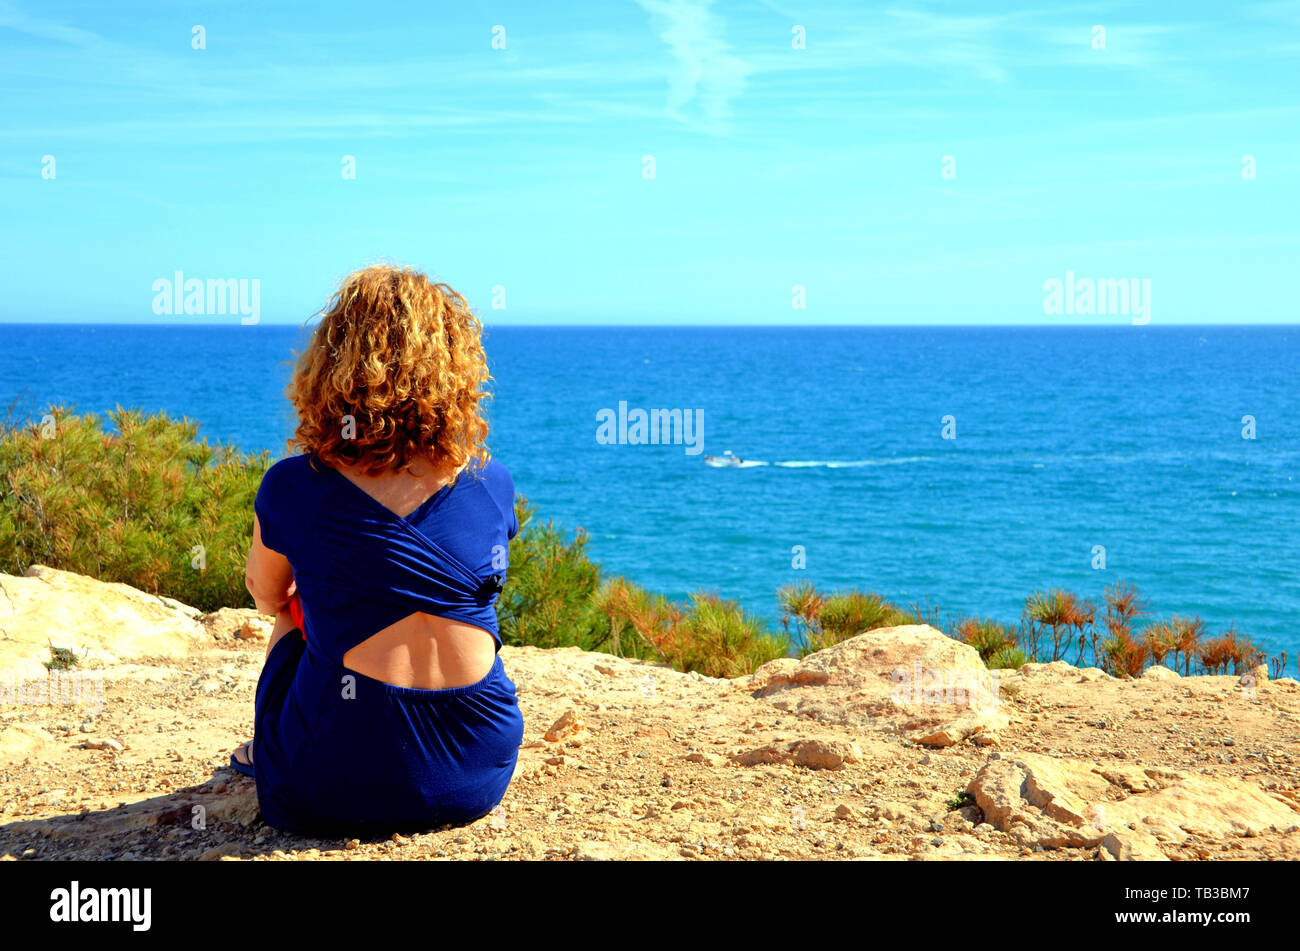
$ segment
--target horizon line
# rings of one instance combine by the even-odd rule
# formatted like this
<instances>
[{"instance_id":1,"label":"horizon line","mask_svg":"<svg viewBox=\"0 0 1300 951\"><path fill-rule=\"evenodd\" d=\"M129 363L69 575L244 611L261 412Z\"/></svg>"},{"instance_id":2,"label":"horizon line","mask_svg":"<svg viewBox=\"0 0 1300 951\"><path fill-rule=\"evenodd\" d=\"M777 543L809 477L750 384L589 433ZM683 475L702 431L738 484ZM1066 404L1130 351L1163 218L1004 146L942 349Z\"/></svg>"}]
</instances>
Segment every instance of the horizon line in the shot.
<instances>
[{"instance_id":1,"label":"horizon line","mask_svg":"<svg viewBox=\"0 0 1300 951\"><path fill-rule=\"evenodd\" d=\"M1048 323L818 323L510 323L483 322L483 329L831 329L898 329L902 328L989 329L1075 329L1082 328L1105 329L1141 328L1236 327L1300 327L1300 320L1255 322L1168 322L1137 324L1126 322L1067 321ZM170 322L108 321L24 321L0 319L0 326L43 327L120 327L193 328L245 330L254 327L310 329L309 325L262 320L255 324L219 323L198 321Z\"/></svg>"}]
</instances>

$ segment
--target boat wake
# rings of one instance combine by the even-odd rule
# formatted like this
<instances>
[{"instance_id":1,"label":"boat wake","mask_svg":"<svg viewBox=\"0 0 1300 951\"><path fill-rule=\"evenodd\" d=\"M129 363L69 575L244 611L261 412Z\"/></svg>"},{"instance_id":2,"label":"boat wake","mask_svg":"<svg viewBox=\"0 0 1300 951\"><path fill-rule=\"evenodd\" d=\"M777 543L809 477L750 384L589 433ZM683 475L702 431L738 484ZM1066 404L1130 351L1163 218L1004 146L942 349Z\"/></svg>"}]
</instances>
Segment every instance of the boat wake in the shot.
<instances>
[{"instance_id":1,"label":"boat wake","mask_svg":"<svg viewBox=\"0 0 1300 951\"><path fill-rule=\"evenodd\" d=\"M733 461L718 457L709 457L705 459L706 464L714 467L737 468L770 467L795 468L852 468L897 465L920 462L933 461L933 457L914 456L882 459L850 460L791 460L783 461L737 460Z\"/></svg>"},{"instance_id":2,"label":"boat wake","mask_svg":"<svg viewBox=\"0 0 1300 951\"><path fill-rule=\"evenodd\" d=\"M933 457L916 456L906 457L846 461L826 460L798 460L775 462L771 464L779 467L800 468L811 467L850 468L895 465L931 461Z\"/></svg>"}]
</instances>

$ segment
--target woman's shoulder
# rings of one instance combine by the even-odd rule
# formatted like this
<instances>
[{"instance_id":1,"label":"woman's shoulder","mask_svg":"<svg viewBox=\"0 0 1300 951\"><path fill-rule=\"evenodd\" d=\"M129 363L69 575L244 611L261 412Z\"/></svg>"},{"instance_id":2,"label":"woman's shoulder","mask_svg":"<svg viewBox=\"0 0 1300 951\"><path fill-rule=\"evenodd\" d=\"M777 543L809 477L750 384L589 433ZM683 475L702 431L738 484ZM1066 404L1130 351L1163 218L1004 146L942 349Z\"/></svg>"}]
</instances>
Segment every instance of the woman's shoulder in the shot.
<instances>
[{"instance_id":1,"label":"woman's shoulder","mask_svg":"<svg viewBox=\"0 0 1300 951\"><path fill-rule=\"evenodd\" d=\"M271 464L262 477L274 481L299 480L311 476L319 466L319 462L314 467L312 455L304 452L284 457Z\"/></svg>"},{"instance_id":2,"label":"woman's shoulder","mask_svg":"<svg viewBox=\"0 0 1300 951\"><path fill-rule=\"evenodd\" d=\"M300 454L283 458L273 463L264 472L254 498L253 509L261 528L262 540L266 547L292 557L296 528L291 527L302 523L315 495L307 490L311 480L317 478L311 467L309 454Z\"/></svg>"},{"instance_id":3,"label":"woman's shoulder","mask_svg":"<svg viewBox=\"0 0 1300 951\"><path fill-rule=\"evenodd\" d=\"M280 458L267 468L262 477L259 494L273 493L279 497L293 496L303 491L309 483L324 476L320 471L321 463L308 453L301 453Z\"/></svg>"},{"instance_id":4,"label":"woman's shoulder","mask_svg":"<svg viewBox=\"0 0 1300 951\"><path fill-rule=\"evenodd\" d=\"M481 487L495 509L499 513L508 538L513 538L519 529L519 525L515 508L516 499L513 479L507 467L492 456L485 463L470 470L477 485Z\"/></svg>"},{"instance_id":5,"label":"woman's shoulder","mask_svg":"<svg viewBox=\"0 0 1300 951\"><path fill-rule=\"evenodd\" d=\"M514 493L514 485L512 475L506 466L494 457L489 457L487 461L479 465L470 467L467 471L474 481L480 484L496 497L512 500Z\"/></svg>"},{"instance_id":6,"label":"woman's shoulder","mask_svg":"<svg viewBox=\"0 0 1300 951\"><path fill-rule=\"evenodd\" d=\"M463 481L473 484L477 491L487 495L502 512L510 512L515 506L515 481L507 468L491 455L484 464L472 464L465 472L469 478Z\"/></svg>"}]
</instances>

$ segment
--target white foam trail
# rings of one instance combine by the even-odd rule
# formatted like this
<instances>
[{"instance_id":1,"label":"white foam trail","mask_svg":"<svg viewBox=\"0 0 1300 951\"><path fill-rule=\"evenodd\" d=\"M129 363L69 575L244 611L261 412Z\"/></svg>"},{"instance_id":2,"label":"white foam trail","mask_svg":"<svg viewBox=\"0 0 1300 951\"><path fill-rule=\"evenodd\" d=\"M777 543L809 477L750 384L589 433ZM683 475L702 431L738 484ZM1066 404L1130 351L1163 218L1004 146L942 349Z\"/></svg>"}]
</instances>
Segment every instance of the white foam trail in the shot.
<instances>
[{"instance_id":1,"label":"white foam trail","mask_svg":"<svg viewBox=\"0 0 1300 951\"><path fill-rule=\"evenodd\" d=\"M896 465L918 462L932 461L933 457L916 456L884 459L875 459L844 461L828 460L792 460L772 462L753 460L747 460L737 465L722 465L718 467L737 468L748 468L762 466L770 466L790 468L807 468L811 467L844 468Z\"/></svg>"},{"instance_id":2,"label":"white foam trail","mask_svg":"<svg viewBox=\"0 0 1300 951\"><path fill-rule=\"evenodd\" d=\"M835 461L797 460L778 462L773 464L782 467L814 467L845 468L879 466L896 465L918 462L932 461L932 457L917 456L919 457L905 457L882 459L874 459L847 461Z\"/></svg>"}]
</instances>

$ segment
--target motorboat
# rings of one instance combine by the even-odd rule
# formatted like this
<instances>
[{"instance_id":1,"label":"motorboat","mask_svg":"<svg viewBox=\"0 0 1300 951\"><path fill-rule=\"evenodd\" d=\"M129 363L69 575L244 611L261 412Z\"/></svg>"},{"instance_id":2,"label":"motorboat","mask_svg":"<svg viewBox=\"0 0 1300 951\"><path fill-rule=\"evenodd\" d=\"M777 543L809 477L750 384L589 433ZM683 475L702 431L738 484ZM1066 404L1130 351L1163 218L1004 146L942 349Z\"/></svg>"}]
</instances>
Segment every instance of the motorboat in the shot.
<instances>
[{"instance_id":1,"label":"motorboat","mask_svg":"<svg viewBox=\"0 0 1300 951\"><path fill-rule=\"evenodd\" d=\"M743 465L744 460L736 455L729 449L724 452L722 456L706 456L704 459L705 464L714 467L739 467Z\"/></svg>"}]
</instances>

